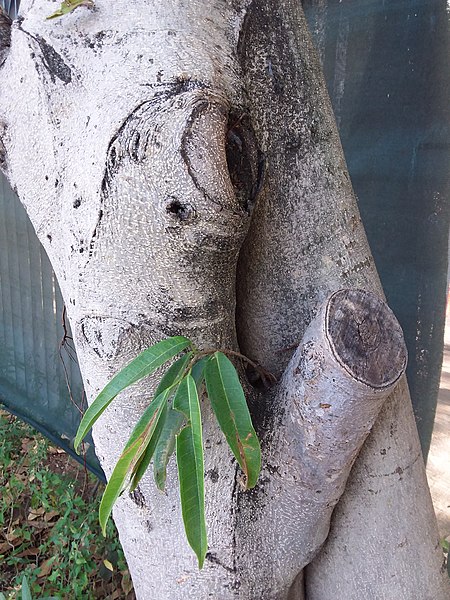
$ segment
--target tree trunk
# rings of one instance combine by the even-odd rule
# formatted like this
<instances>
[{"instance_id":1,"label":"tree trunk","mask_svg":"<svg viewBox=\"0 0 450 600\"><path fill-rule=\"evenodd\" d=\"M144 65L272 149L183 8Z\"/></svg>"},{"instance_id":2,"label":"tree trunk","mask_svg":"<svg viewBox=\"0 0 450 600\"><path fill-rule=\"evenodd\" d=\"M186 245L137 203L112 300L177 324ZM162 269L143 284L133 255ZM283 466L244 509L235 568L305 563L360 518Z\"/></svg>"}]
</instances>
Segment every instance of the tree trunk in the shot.
<instances>
[{"instance_id":1,"label":"tree trunk","mask_svg":"<svg viewBox=\"0 0 450 600\"><path fill-rule=\"evenodd\" d=\"M411 432L412 414L404 382L400 384L382 414L340 504L330 542L306 573L305 585L300 571L314 558L328 535L331 514L342 493L354 461L385 400L401 378L406 362L403 340L394 316L384 303L347 174L322 77L299 6L293 2L192 0L97 2L93 10L82 7L59 21L45 21L49 5L28 1L8 35L1 35L0 107L1 165L25 206L53 264L66 302L88 398L90 402L111 377L143 348L168 335L185 334L201 348L239 348L281 378L269 391L247 384L250 405L263 446L263 468L258 487L249 493L240 490L240 475L204 401L203 408L206 494L209 549L202 572L184 538L174 464L169 470L165 496L146 476L135 493L121 496L113 513L139 598L283 599L297 597L320 599L334 595L358 597L409 599L422 589L421 597L444 600L448 588L439 570L441 561L430 498L423 492L411 525L411 498L424 481L423 466ZM122 394L93 428L97 454L108 477L135 421L148 403L157 378L152 377ZM390 576L394 564L399 587L366 591L370 581ZM368 535L384 548L375 561L360 543ZM356 544L350 562L343 540ZM374 521L356 524L365 509ZM381 509L386 528L378 527ZM376 477L376 485L361 470Z\"/></svg>"}]
</instances>

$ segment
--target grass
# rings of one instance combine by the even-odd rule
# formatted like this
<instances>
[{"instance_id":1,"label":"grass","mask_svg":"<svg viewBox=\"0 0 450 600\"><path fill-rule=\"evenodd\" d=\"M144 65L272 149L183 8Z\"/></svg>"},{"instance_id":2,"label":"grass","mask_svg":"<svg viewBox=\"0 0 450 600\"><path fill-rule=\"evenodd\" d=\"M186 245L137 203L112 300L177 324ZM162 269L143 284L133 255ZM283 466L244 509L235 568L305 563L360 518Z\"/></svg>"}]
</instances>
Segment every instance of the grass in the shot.
<instances>
[{"instance_id":1,"label":"grass","mask_svg":"<svg viewBox=\"0 0 450 600\"><path fill-rule=\"evenodd\" d=\"M102 489L97 480L70 457L58 449L29 426L0 409L0 545L0 590L8 600L18 600L22 597L20 589L25 575L33 597L54 596L61 599L92 600L96 599L131 600L135 599L130 577L114 525L109 522L107 539L102 536L98 522L98 510Z\"/></svg>"}]
</instances>

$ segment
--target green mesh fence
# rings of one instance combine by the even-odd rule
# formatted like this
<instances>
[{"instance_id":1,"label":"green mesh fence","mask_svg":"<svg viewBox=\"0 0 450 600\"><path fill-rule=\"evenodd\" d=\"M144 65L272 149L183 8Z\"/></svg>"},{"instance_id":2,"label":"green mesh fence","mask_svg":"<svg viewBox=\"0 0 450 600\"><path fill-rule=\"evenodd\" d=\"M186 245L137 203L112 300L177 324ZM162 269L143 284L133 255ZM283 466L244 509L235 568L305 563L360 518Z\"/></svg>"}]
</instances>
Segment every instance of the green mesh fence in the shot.
<instances>
[{"instance_id":1,"label":"green mesh fence","mask_svg":"<svg viewBox=\"0 0 450 600\"><path fill-rule=\"evenodd\" d=\"M25 211L2 176L0 182L0 402L11 412L22 418L89 467L100 478L104 477L93 450L92 438L85 445L86 454L81 458L73 452L73 440L84 404L83 388L70 335L70 329L65 321L63 303L56 279L46 254L38 240Z\"/></svg>"}]
</instances>

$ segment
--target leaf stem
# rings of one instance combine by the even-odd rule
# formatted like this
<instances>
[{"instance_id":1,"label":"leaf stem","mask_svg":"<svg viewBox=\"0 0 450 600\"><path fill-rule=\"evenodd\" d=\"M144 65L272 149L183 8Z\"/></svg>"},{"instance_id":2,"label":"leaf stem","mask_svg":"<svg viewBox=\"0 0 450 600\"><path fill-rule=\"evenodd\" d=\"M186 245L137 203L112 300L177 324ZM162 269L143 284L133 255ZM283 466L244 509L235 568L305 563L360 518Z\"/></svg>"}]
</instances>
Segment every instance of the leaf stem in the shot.
<instances>
[{"instance_id":1,"label":"leaf stem","mask_svg":"<svg viewBox=\"0 0 450 600\"><path fill-rule=\"evenodd\" d=\"M216 352L220 352L226 355L233 356L241 359L245 362L252 366L254 369L260 373L263 380L267 379L271 385L277 383L277 378L270 372L260 365L241 353L240 352L228 349L209 349L202 351L197 351L195 354L195 358L210 355Z\"/></svg>"}]
</instances>

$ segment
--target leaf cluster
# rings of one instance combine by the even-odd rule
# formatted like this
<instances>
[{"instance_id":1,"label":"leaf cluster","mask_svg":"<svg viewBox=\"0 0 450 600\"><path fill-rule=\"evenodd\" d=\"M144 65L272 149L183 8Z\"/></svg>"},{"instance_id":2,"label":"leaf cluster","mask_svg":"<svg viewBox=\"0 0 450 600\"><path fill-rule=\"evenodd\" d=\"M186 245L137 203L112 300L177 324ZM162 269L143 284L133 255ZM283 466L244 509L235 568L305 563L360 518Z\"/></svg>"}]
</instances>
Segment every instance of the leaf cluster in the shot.
<instances>
[{"instance_id":1,"label":"leaf cluster","mask_svg":"<svg viewBox=\"0 0 450 600\"><path fill-rule=\"evenodd\" d=\"M205 384L207 395L218 424L245 477L246 488L250 488L256 485L261 466L260 444L253 426L239 377L234 366L222 351L201 352L196 350L191 341L183 336L175 336L164 340L145 350L114 376L93 402L84 415L79 427L75 441L76 450L87 432L119 393L168 362L173 361L162 378L151 401L134 428L128 441L114 468L102 498L99 511L100 523L104 534L114 503L127 487L134 491L153 459L153 471L155 483L160 490L164 491L168 462L175 451L178 470L182 514L187 540L198 558L199 568L202 568L207 550L207 540L205 516L204 457L202 438L201 397L200 389Z\"/></svg>"}]
</instances>

